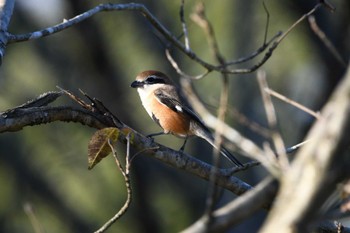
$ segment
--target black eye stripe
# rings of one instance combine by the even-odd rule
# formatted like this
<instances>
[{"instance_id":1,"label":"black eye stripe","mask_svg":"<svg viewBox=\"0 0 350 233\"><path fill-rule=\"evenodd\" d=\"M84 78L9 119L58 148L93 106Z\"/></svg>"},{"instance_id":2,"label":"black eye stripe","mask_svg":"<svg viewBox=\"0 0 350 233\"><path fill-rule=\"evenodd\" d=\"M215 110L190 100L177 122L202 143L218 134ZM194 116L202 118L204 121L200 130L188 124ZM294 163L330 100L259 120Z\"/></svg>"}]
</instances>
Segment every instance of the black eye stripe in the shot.
<instances>
[{"instance_id":1,"label":"black eye stripe","mask_svg":"<svg viewBox=\"0 0 350 233\"><path fill-rule=\"evenodd\" d=\"M155 76L151 75L153 76L148 76L146 80L145 81L146 84L152 84L165 83L164 79L163 79L159 77Z\"/></svg>"}]
</instances>

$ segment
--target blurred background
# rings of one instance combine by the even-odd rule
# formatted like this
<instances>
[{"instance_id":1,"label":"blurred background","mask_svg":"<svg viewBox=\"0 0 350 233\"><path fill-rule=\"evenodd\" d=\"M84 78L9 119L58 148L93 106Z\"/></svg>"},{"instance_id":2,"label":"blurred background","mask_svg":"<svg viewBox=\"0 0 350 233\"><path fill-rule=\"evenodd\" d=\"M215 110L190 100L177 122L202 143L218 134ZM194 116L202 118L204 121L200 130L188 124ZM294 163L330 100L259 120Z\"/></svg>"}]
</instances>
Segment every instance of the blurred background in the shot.
<instances>
[{"instance_id":1,"label":"blurred background","mask_svg":"<svg viewBox=\"0 0 350 233\"><path fill-rule=\"evenodd\" d=\"M73 27L45 38L8 45L3 63L0 69L0 112L15 107L47 91L54 91L59 86L78 94L79 88L100 100L125 123L144 134L158 132L159 128L148 116L142 107L136 91L128 87L139 72L149 69L161 70L178 80L178 76L165 57L164 48L165 41L139 13L127 11L100 13ZM91 171L87 170L87 144L95 130L79 124L58 122L51 124L25 128L20 132L0 134L0 232L35 232L29 216L35 216L45 232L91 232L96 230L119 210L126 198L125 184L111 156L106 158ZM187 227L201 216L205 207L207 182L161 163L151 158L140 156L134 161L131 175L133 190L133 201L128 211L108 232L177 232ZM271 88L316 111L320 109L346 70L324 46L310 28L309 23L305 21L297 26L280 45L268 62L263 66ZM266 14L260 1L220 0L216 1L204 1L207 15L213 26L223 55L229 60L247 56L263 44L266 21ZM10 33L17 34L30 32L54 25L107 1L27 0L17 0L10 26ZM230 106L226 120L244 135L259 144L266 140L261 133L250 128L253 123L266 128L266 121L255 73L247 75L232 75L230 81ZM332 0L336 10L333 14L323 8L315 14L318 24L337 48L344 60L348 62L350 47L350 2L346 0ZM280 131L286 145L291 146L301 141L314 119L309 115L278 100L274 100L279 122ZM302 15L311 9L318 1L290 1L266 0L266 5L270 14L268 39L279 31L284 31ZM142 3L176 36L180 36L182 32L179 12L181 1L136 1ZM189 17L198 1L185 1L185 15L192 49L204 60L214 62L202 31ZM216 114L221 88L218 73L213 72L205 78L195 82L196 90L211 111ZM211 147L201 140L191 139L185 151L206 161L210 161ZM264 220L265 212L261 211L235 228L230 232L255 232ZM184 71L193 76L203 73L204 69L175 50L174 55ZM244 181L255 186L267 173L260 168L253 168L237 175ZM182 141L172 136L162 136L155 140L173 148L180 148ZM77 105L65 97L61 97L54 105ZM235 196L226 191L220 205L232 200ZM255 59L236 68L249 67L259 61ZM125 154L125 146L118 144L119 156ZM242 123L242 115L250 120L248 124ZM129 3L126 1L113 1L113 3Z\"/></svg>"}]
</instances>

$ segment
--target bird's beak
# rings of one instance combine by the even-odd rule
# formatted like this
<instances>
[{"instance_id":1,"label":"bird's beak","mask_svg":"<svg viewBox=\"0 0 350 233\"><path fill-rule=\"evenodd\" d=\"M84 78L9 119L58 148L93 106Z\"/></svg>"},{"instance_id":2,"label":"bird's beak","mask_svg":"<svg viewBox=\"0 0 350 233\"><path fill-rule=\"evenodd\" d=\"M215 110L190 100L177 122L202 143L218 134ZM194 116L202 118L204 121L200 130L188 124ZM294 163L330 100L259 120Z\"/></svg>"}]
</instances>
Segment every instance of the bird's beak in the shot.
<instances>
[{"instance_id":1,"label":"bird's beak","mask_svg":"<svg viewBox=\"0 0 350 233\"><path fill-rule=\"evenodd\" d=\"M131 83L131 87L134 88L136 88L143 87L144 83L139 81L135 81Z\"/></svg>"}]
</instances>

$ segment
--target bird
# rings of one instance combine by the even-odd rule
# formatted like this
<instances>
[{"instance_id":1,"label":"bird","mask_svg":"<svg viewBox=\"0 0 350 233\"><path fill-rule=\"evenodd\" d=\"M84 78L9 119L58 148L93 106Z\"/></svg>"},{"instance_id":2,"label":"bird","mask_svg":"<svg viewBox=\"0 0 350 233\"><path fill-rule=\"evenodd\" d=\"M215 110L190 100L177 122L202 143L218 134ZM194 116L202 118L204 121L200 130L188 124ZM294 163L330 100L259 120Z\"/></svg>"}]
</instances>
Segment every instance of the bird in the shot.
<instances>
[{"instance_id":1,"label":"bird","mask_svg":"<svg viewBox=\"0 0 350 233\"><path fill-rule=\"evenodd\" d=\"M149 115L163 130L162 132L151 134L147 136L151 137L164 134L171 134L181 138L185 138L184 145L180 148L181 152L184 148L188 137L193 136L199 137L205 140L215 148L219 149L214 142L214 137L208 128L180 93L179 89L173 81L165 74L159 71L153 70L148 70L142 72L137 75L136 80L131 83L131 87L137 89L140 98L143 106ZM226 149L223 147L220 148L220 153L238 167L243 167L243 164Z\"/></svg>"}]
</instances>

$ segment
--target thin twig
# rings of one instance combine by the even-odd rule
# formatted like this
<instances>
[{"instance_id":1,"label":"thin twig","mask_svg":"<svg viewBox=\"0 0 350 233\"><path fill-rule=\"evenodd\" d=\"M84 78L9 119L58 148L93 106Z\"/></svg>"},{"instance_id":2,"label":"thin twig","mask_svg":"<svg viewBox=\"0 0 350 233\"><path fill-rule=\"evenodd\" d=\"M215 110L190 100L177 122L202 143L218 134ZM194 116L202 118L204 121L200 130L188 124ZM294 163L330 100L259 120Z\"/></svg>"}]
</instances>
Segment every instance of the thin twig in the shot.
<instances>
[{"instance_id":1,"label":"thin twig","mask_svg":"<svg viewBox=\"0 0 350 233\"><path fill-rule=\"evenodd\" d=\"M294 28L309 16L313 14L316 10L322 6L324 4L321 2L317 4L316 5L316 6L309 11L309 12L305 14L294 23L293 23L291 27L289 27L287 31L282 34L276 41L275 43L277 44L281 42Z\"/></svg>"},{"instance_id":2,"label":"thin twig","mask_svg":"<svg viewBox=\"0 0 350 233\"><path fill-rule=\"evenodd\" d=\"M265 157L264 152L256 143L251 140L245 137L236 130L227 124L221 121L216 117L209 112L194 90L192 84L192 80L188 79L181 79L180 82L182 89L186 95L190 103L197 113L199 113L206 125L211 128L214 129L220 125L222 125L224 130L223 135L233 146L237 147L240 153L242 153L248 157L259 161L263 164L267 166Z\"/></svg>"},{"instance_id":3,"label":"thin twig","mask_svg":"<svg viewBox=\"0 0 350 233\"><path fill-rule=\"evenodd\" d=\"M238 172L248 170L248 169L254 167L259 166L262 164L258 161L252 161L245 163L243 167L234 167L227 169L226 170L228 175L230 175L230 176Z\"/></svg>"},{"instance_id":4,"label":"thin twig","mask_svg":"<svg viewBox=\"0 0 350 233\"><path fill-rule=\"evenodd\" d=\"M286 153L291 153L295 151L301 147L302 146L311 141L313 139L310 139L306 140L293 146L289 147L286 149Z\"/></svg>"},{"instance_id":5,"label":"thin twig","mask_svg":"<svg viewBox=\"0 0 350 233\"><path fill-rule=\"evenodd\" d=\"M92 111L93 111L93 106L90 105L92 104L89 104L85 103L82 99L76 96L72 93L69 91L62 88L58 86L56 86L60 91L64 93L70 98L81 106L85 109Z\"/></svg>"},{"instance_id":6,"label":"thin twig","mask_svg":"<svg viewBox=\"0 0 350 233\"><path fill-rule=\"evenodd\" d=\"M319 112L316 112L297 102L288 98L285 96L269 88L265 88L264 90L270 95L271 95L293 106L311 115L317 119L320 119L321 116Z\"/></svg>"},{"instance_id":7,"label":"thin twig","mask_svg":"<svg viewBox=\"0 0 350 233\"><path fill-rule=\"evenodd\" d=\"M270 137L270 133L269 129L268 129L256 122L248 118L245 114L241 113L238 109L231 105L232 106L229 106L227 110L229 115L233 118L234 118L236 122L263 137L268 138ZM211 99L209 103L203 103L209 108L215 109L218 104L214 99Z\"/></svg>"},{"instance_id":8,"label":"thin twig","mask_svg":"<svg viewBox=\"0 0 350 233\"><path fill-rule=\"evenodd\" d=\"M319 38L323 43L326 47L336 59L343 67L346 67L347 65L346 63L331 41L330 41L326 35L318 26L314 16L312 15L311 14L308 18L309 23L312 30Z\"/></svg>"},{"instance_id":9,"label":"thin twig","mask_svg":"<svg viewBox=\"0 0 350 233\"><path fill-rule=\"evenodd\" d=\"M226 62L225 66L229 66L237 64L244 63L245 62L253 59L259 55L268 48L269 45L282 35L282 32L277 32L268 42L264 44L259 48L255 51L253 52L249 55L244 57L238 58L238 59ZM271 56L272 55L272 51L269 51L268 53L267 51L268 56ZM271 50L271 48L269 49ZM270 54L271 52L271 55Z\"/></svg>"},{"instance_id":10,"label":"thin twig","mask_svg":"<svg viewBox=\"0 0 350 233\"><path fill-rule=\"evenodd\" d=\"M226 205L214 211L213 216L213 224L210 225L210 228L207 228L205 224L206 220L204 216L198 220L190 226L182 231L180 233L187 233L210 232L226 232L234 226L243 221L251 216L259 210L263 209L268 209L273 201L276 194L278 190L278 182L271 177L267 177L258 184L251 190L233 200Z\"/></svg>"},{"instance_id":11,"label":"thin twig","mask_svg":"<svg viewBox=\"0 0 350 233\"><path fill-rule=\"evenodd\" d=\"M9 24L10 24L10 20L12 15L15 3L15 0L2 0L0 6L0 66L1 66L5 52L6 46L8 42L8 37L7 33Z\"/></svg>"},{"instance_id":12,"label":"thin twig","mask_svg":"<svg viewBox=\"0 0 350 233\"><path fill-rule=\"evenodd\" d=\"M114 223L121 217L125 214L129 207L131 203L132 199L132 191L129 174L130 170L130 165L129 161L130 153L130 134L128 134L126 138L127 140L127 148L126 163L125 170L123 167L120 162L116 152L110 140L108 140L108 144L110 147L116 163L118 167L124 178L125 183L127 191L127 198L122 208L118 211L116 215L115 215L109 220L99 229L94 233L100 233L104 232Z\"/></svg>"},{"instance_id":13,"label":"thin twig","mask_svg":"<svg viewBox=\"0 0 350 233\"><path fill-rule=\"evenodd\" d=\"M45 231L42 225L38 219L34 211L32 204L27 202L23 206L24 211L28 217L35 233L44 233Z\"/></svg>"},{"instance_id":14,"label":"thin twig","mask_svg":"<svg viewBox=\"0 0 350 233\"><path fill-rule=\"evenodd\" d=\"M191 14L191 19L201 27L204 31L206 35L208 45L211 51L213 56L218 63L221 67L225 67L226 63L224 58L221 54L219 48L216 38L214 30L211 24L208 20L205 14L204 2L199 2L196 6L194 12L195 10L195 12Z\"/></svg>"},{"instance_id":15,"label":"thin twig","mask_svg":"<svg viewBox=\"0 0 350 233\"><path fill-rule=\"evenodd\" d=\"M287 31L281 34L280 32L275 35L264 47L264 45L259 49L251 55L245 58L241 58L235 61L229 62L224 65L228 65L240 63L249 60L258 55L267 48L267 46L270 42L274 41L274 43L270 46L269 50L265 53L264 57L257 63L251 67L246 69L236 69L232 70L222 69L221 72L233 74L240 74L251 73L255 71L259 68L271 57L273 52L287 35L299 24L307 17L312 14L325 3L322 2L320 3L319 3L312 9L307 13L305 14L300 18L291 26L287 29Z\"/></svg>"},{"instance_id":16,"label":"thin twig","mask_svg":"<svg viewBox=\"0 0 350 233\"><path fill-rule=\"evenodd\" d=\"M218 44L216 39L214 30L211 24L205 14L204 4L201 1L196 7L195 13L192 14L191 17L205 32L209 47L211 50L214 58L221 66L225 66L226 60L220 52ZM213 163L214 165L210 175L210 180L206 202L206 210L204 216L206 226L209 228L212 222L213 213L218 192L217 186L215 185L217 178L216 174L220 161L220 152L217 150L213 150ZM218 111L218 118L221 122L225 122L225 116L227 111L229 91L229 82L228 75L223 73L222 76L222 91L220 97L220 103ZM223 124L215 128L215 142L216 147L220 149L223 140L222 136L223 128Z\"/></svg>"},{"instance_id":17,"label":"thin twig","mask_svg":"<svg viewBox=\"0 0 350 233\"><path fill-rule=\"evenodd\" d=\"M282 139L280 134L278 133L277 124L276 112L271 99L271 96L267 94L264 90L268 87L266 79L266 75L264 71L259 70L257 76L258 81L264 105L268 123L271 130L271 137L278 156L279 160L278 160L282 169L282 170L286 170L289 166L289 164L285 151L285 147Z\"/></svg>"},{"instance_id":18,"label":"thin twig","mask_svg":"<svg viewBox=\"0 0 350 233\"><path fill-rule=\"evenodd\" d=\"M59 32L75 25L98 13L106 11L137 11L141 13L162 35L176 47L190 58L204 67L210 70L220 70L220 68L210 64L206 62L197 56L192 50L188 50L185 45L178 40L164 25L160 23L158 19L142 4L133 3L125 4L113 4L110 3L106 4L101 4L83 13L54 26L50 27L37 31L24 34L15 35L7 32L8 43L11 43L36 39L44 37Z\"/></svg>"},{"instance_id":19,"label":"thin twig","mask_svg":"<svg viewBox=\"0 0 350 233\"><path fill-rule=\"evenodd\" d=\"M83 13L54 26L30 33L16 35L6 32L7 43L11 43L36 39L44 37L59 32L75 25L100 12L107 11L137 11L141 13L154 27L157 30L171 43L191 59L207 69L209 71L215 70L222 73L235 74L241 74L250 73L256 70L264 64L271 56L274 51L285 36L298 24L306 17L316 11L322 4L320 3L308 13L301 18L294 24L272 44L261 60L256 64L249 68L243 69L230 69L227 67L230 63L216 66L206 62L195 54L192 50L190 50L162 24L159 21L143 4L130 3L128 4L101 4ZM265 47L253 54L259 54L268 47ZM244 58L239 60L245 60Z\"/></svg>"},{"instance_id":20,"label":"thin twig","mask_svg":"<svg viewBox=\"0 0 350 233\"><path fill-rule=\"evenodd\" d=\"M36 98L29 101L15 108L24 108L39 107L46 106L51 103L53 102L63 94L63 92L62 91L58 92L54 91L50 91L40 95Z\"/></svg>"},{"instance_id":21,"label":"thin twig","mask_svg":"<svg viewBox=\"0 0 350 233\"><path fill-rule=\"evenodd\" d=\"M291 232L296 229L309 229L311 232L315 226L315 219L323 217L319 215L321 207L336 189L337 183L348 177L349 173L349 150L350 140L349 136L350 126L350 107L349 103L350 99L350 68L346 73L333 92L325 106L321 110L322 116L321 120L316 121L308 133L307 138L312 138L312 140L300 150L292 164L292 169L288 169L281 180L281 187L276 198L274 206L260 231L261 233L280 232Z\"/></svg>"},{"instance_id":22,"label":"thin twig","mask_svg":"<svg viewBox=\"0 0 350 233\"><path fill-rule=\"evenodd\" d=\"M170 52L170 48L166 48L165 51L166 56L168 60L178 74L183 77L188 79L197 80L201 79L211 72L211 71L208 70L204 73L196 76L192 76L187 74L183 71L181 69L178 64L172 56Z\"/></svg>"},{"instance_id":23,"label":"thin twig","mask_svg":"<svg viewBox=\"0 0 350 233\"><path fill-rule=\"evenodd\" d=\"M295 107L313 116L317 119L321 119L321 114L318 112L316 112L297 102L292 100L281 94L269 88L265 88L265 90L268 94L273 96ZM311 140L312 139L310 139L303 142L297 144L291 147L286 148L286 153L291 153L295 151L305 144Z\"/></svg>"},{"instance_id":24,"label":"thin twig","mask_svg":"<svg viewBox=\"0 0 350 233\"><path fill-rule=\"evenodd\" d=\"M190 51L190 42L189 42L187 26L185 20L184 14L184 10L185 0L181 0L180 11L180 18L181 22L184 35L185 45L187 51Z\"/></svg>"},{"instance_id":25,"label":"thin twig","mask_svg":"<svg viewBox=\"0 0 350 233\"><path fill-rule=\"evenodd\" d=\"M141 150L134 154L133 155L129 160L130 165L136 157L140 155L144 152L155 150L157 150L161 148L158 146L155 147L145 148Z\"/></svg>"},{"instance_id":26,"label":"thin twig","mask_svg":"<svg viewBox=\"0 0 350 233\"><path fill-rule=\"evenodd\" d=\"M267 40L267 36L268 32L269 24L270 15L265 3L265 1L262 2L263 6L263 7L265 11L267 19L266 17L266 23L265 32L263 45L265 45Z\"/></svg>"},{"instance_id":27,"label":"thin twig","mask_svg":"<svg viewBox=\"0 0 350 233\"><path fill-rule=\"evenodd\" d=\"M230 114L237 122L238 123L243 126L248 128L250 130L265 138L268 138L270 134L270 133L269 129L266 128L255 121L251 119L250 119L244 114L240 112L239 111L239 110L231 106L228 110Z\"/></svg>"},{"instance_id":28,"label":"thin twig","mask_svg":"<svg viewBox=\"0 0 350 233\"><path fill-rule=\"evenodd\" d=\"M206 209L204 214L208 228L211 223L212 214L214 210L216 199L217 199L218 191L216 184L217 176L216 176L219 164L220 164L220 150L222 142L222 130L223 132L222 126L216 128L215 131L214 142L218 150L213 150L213 165L210 176L208 191L206 201ZM224 65L225 61L223 57L220 53L213 28L206 16L203 2L199 2L195 8L195 12L191 16L192 20L198 24L205 32L208 44L214 58L220 65ZM218 111L218 117L220 121L224 122L225 116L227 110L228 96L229 93L228 88L228 79L227 74L222 74L222 90L220 98L220 105Z\"/></svg>"}]
</instances>

